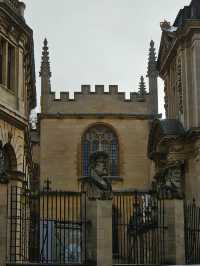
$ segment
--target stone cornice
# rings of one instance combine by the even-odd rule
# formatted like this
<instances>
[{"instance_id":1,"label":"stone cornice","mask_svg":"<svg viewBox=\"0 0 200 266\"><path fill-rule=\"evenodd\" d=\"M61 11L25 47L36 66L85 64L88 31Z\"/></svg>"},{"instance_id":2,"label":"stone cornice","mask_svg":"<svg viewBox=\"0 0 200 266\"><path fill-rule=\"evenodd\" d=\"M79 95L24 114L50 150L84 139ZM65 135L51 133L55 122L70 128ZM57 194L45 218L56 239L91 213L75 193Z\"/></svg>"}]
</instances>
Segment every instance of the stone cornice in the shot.
<instances>
[{"instance_id":1,"label":"stone cornice","mask_svg":"<svg viewBox=\"0 0 200 266\"><path fill-rule=\"evenodd\" d=\"M15 126L18 128L23 130L23 129L27 128L28 124L28 122L25 117L22 116L18 113L9 109L4 106L0 104L0 119L2 119Z\"/></svg>"},{"instance_id":2,"label":"stone cornice","mask_svg":"<svg viewBox=\"0 0 200 266\"><path fill-rule=\"evenodd\" d=\"M151 120L153 120L157 118L161 118L162 115L160 114L146 114L128 113L64 113L50 114L46 114L42 113L44 114L39 114L39 118L40 120L45 119L66 119L64 118L71 119L75 118L79 119L88 118L94 119L92 118L102 119L107 118L124 119L128 119L126 118L132 119Z\"/></svg>"}]
</instances>

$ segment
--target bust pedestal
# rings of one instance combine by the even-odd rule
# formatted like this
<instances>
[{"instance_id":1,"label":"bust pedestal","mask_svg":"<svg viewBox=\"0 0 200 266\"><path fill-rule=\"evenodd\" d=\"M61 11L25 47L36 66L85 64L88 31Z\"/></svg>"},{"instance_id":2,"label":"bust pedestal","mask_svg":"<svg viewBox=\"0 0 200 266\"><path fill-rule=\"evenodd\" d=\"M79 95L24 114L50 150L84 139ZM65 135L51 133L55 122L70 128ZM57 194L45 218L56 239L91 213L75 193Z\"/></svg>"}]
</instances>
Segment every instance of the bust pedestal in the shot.
<instances>
[{"instance_id":1,"label":"bust pedestal","mask_svg":"<svg viewBox=\"0 0 200 266\"><path fill-rule=\"evenodd\" d=\"M87 240L87 259L89 263L99 266L112 266L112 200L98 200L100 199L92 200L88 199L86 204L87 216L87 220L89 223L87 227L86 242Z\"/></svg>"}]
</instances>

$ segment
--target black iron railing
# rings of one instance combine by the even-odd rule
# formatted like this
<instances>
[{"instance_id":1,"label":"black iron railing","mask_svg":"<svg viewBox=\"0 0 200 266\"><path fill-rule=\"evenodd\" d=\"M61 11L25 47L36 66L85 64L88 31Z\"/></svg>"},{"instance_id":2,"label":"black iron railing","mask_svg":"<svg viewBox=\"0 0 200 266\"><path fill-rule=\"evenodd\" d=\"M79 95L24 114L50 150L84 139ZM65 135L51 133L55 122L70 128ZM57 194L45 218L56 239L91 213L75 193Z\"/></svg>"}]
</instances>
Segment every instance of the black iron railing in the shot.
<instances>
[{"instance_id":1,"label":"black iron railing","mask_svg":"<svg viewBox=\"0 0 200 266\"><path fill-rule=\"evenodd\" d=\"M151 193L137 192L130 192L124 193L115 193L113 201L113 264L165 264L165 230L164 201L157 198L155 194Z\"/></svg>"},{"instance_id":2,"label":"black iron railing","mask_svg":"<svg viewBox=\"0 0 200 266\"><path fill-rule=\"evenodd\" d=\"M196 206L195 199L192 204L185 204L185 246L186 264L200 264L200 207Z\"/></svg>"},{"instance_id":3,"label":"black iron railing","mask_svg":"<svg viewBox=\"0 0 200 266\"><path fill-rule=\"evenodd\" d=\"M9 192L8 209L8 233L7 256L7 261L10 263L32 263L55 264L73 264L71 263L81 264L85 262L86 256L86 246L85 209L85 194L77 192L43 191L37 194L34 194L27 190L17 187L11 187Z\"/></svg>"}]
</instances>

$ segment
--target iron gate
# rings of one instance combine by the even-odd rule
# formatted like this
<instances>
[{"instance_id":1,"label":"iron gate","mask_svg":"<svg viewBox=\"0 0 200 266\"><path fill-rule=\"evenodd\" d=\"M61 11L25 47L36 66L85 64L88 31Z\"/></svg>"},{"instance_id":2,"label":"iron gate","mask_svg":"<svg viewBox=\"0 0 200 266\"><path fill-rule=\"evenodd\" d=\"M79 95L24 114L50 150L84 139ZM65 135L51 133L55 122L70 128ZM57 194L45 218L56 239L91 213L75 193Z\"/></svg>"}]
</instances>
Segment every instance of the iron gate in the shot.
<instances>
[{"instance_id":1,"label":"iron gate","mask_svg":"<svg viewBox=\"0 0 200 266\"><path fill-rule=\"evenodd\" d=\"M24 188L14 187L10 188L8 202L8 241L9 245L7 249L7 261L13 263L30 263L57 264L67 264L78 263L82 264L85 262L86 254L86 243L85 202L86 198L84 193L74 192L48 191L43 191L37 194L34 194Z\"/></svg>"},{"instance_id":2,"label":"iron gate","mask_svg":"<svg viewBox=\"0 0 200 266\"><path fill-rule=\"evenodd\" d=\"M186 264L200 264L200 209L197 205L196 207L195 199L192 204L186 204L185 207L185 248L186 260Z\"/></svg>"},{"instance_id":3,"label":"iron gate","mask_svg":"<svg viewBox=\"0 0 200 266\"><path fill-rule=\"evenodd\" d=\"M120 193L115 193L113 200L113 264L164 264L165 260L165 232L164 201L159 199L154 193L134 192Z\"/></svg>"}]
</instances>

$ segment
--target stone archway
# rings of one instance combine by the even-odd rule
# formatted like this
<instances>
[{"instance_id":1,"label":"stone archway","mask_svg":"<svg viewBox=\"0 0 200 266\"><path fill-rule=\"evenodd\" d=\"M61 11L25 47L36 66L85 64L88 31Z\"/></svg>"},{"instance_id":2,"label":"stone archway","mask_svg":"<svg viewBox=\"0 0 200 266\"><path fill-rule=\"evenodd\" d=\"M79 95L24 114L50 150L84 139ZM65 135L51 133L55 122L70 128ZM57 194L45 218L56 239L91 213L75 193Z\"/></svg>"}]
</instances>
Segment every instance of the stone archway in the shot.
<instances>
[{"instance_id":1,"label":"stone archway","mask_svg":"<svg viewBox=\"0 0 200 266\"><path fill-rule=\"evenodd\" d=\"M12 145L7 143L3 148L5 156L5 160L6 168L7 171L17 171L17 160L15 152L12 146Z\"/></svg>"}]
</instances>

